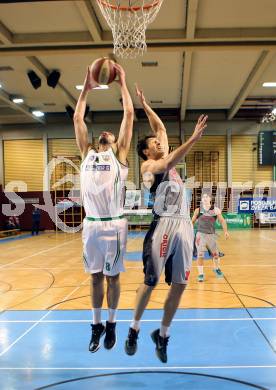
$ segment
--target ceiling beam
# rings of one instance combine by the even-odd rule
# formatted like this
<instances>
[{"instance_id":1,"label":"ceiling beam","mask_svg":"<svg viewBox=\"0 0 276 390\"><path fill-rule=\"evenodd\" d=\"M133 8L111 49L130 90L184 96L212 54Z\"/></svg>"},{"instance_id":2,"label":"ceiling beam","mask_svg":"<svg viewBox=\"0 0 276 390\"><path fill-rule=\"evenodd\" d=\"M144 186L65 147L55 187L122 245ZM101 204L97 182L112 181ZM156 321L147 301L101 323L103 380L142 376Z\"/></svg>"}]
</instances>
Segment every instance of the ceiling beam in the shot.
<instances>
[{"instance_id":1,"label":"ceiling beam","mask_svg":"<svg viewBox=\"0 0 276 390\"><path fill-rule=\"evenodd\" d=\"M81 15L91 35L92 40L95 42L101 42L102 38L102 30L97 18L95 11L90 1L88 0L81 0L83 1L78 1L74 2L80 12Z\"/></svg>"},{"instance_id":2,"label":"ceiling beam","mask_svg":"<svg viewBox=\"0 0 276 390\"><path fill-rule=\"evenodd\" d=\"M0 21L0 39L3 43L4 44L9 44L13 43L13 35L5 25Z\"/></svg>"},{"instance_id":3,"label":"ceiling beam","mask_svg":"<svg viewBox=\"0 0 276 390\"><path fill-rule=\"evenodd\" d=\"M276 41L276 28L217 28L195 29L196 15L195 2L199 0L192 0L191 10L187 17L187 22L186 35L184 29L151 30L147 30L146 34L147 38L147 42L153 42L157 41L165 43L169 41L180 43L190 41L206 43L207 42L240 42L263 41ZM0 40L7 45L14 44L22 46L22 45L49 44L66 44L91 43L91 36L89 31L65 32L31 33L17 34L12 34L0 21ZM95 43L113 44L113 40L111 31L102 31L101 36L102 39L94 40Z\"/></svg>"},{"instance_id":4,"label":"ceiling beam","mask_svg":"<svg viewBox=\"0 0 276 390\"><path fill-rule=\"evenodd\" d=\"M38 118L33 116L30 112L30 108L23 104L19 105L14 103L10 100L9 94L2 90L1 91L2 93L0 98L6 102L14 108L24 113L33 119L35 119L42 123L45 123L44 119ZM26 58L39 74L43 76L47 77L50 73L36 57L32 56L27 56ZM13 43L13 38L11 33L4 24L0 22L0 38L5 44L9 44ZM76 100L69 92L62 83L58 82L56 88L62 92L65 97L67 102L75 106L77 102Z\"/></svg>"},{"instance_id":5,"label":"ceiling beam","mask_svg":"<svg viewBox=\"0 0 276 390\"><path fill-rule=\"evenodd\" d=\"M181 112L180 110L181 121L184 121L186 113L188 101L191 72L192 60L192 52L186 52L183 58L184 62L183 71L182 85L181 102Z\"/></svg>"},{"instance_id":6,"label":"ceiling beam","mask_svg":"<svg viewBox=\"0 0 276 390\"><path fill-rule=\"evenodd\" d=\"M14 34L12 43L17 45L28 44L56 44L87 43L91 43L91 37L89 32L85 31L81 31L77 32L64 32L42 33L34 33Z\"/></svg>"},{"instance_id":7,"label":"ceiling beam","mask_svg":"<svg viewBox=\"0 0 276 390\"><path fill-rule=\"evenodd\" d=\"M276 41L276 28L217 28L195 29L196 17L196 4L199 0L191 0L188 4L188 8L186 28L186 35L184 29L150 30L146 30L147 42L152 43L157 41L161 43L173 42L176 43L194 42L198 43L215 42L233 42L272 41ZM0 40L6 45L14 44L19 46L28 45L36 45L76 44L91 44L91 33L87 31L67 32L28 33L18 34L12 34L5 25L0 22ZM94 40L95 43L113 44L113 40L111 31L102 31L99 39ZM75 3L81 3L79 1Z\"/></svg>"},{"instance_id":8,"label":"ceiling beam","mask_svg":"<svg viewBox=\"0 0 276 390\"><path fill-rule=\"evenodd\" d=\"M50 73L50 72L36 57L32 56L27 56L26 58L30 63L35 70L40 76L45 77L47 78ZM77 101L70 93L63 84L59 81L57 84L56 89L57 89L62 92L68 104L75 106L77 102Z\"/></svg>"},{"instance_id":9,"label":"ceiling beam","mask_svg":"<svg viewBox=\"0 0 276 390\"><path fill-rule=\"evenodd\" d=\"M194 39L195 35L196 27L197 14L198 8L198 0L188 0L187 14L186 23L186 38L189 39Z\"/></svg>"},{"instance_id":10,"label":"ceiling beam","mask_svg":"<svg viewBox=\"0 0 276 390\"><path fill-rule=\"evenodd\" d=\"M38 118L34 116L31 112L31 108L24 104L17 104L13 102L12 103L11 96L7 92L2 89L0 89L0 100L4 102L9 106L17 111L19 111L21 112L33 120L37 121L41 123L45 124L45 122L44 118Z\"/></svg>"},{"instance_id":11,"label":"ceiling beam","mask_svg":"<svg viewBox=\"0 0 276 390\"><path fill-rule=\"evenodd\" d=\"M231 120L234 117L249 94L254 87L264 71L268 65L271 61L275 54L275 52L263 51L262 52L259 58L250 73L246 81L242 87L231 108L228 112L227 120Z\"/></svg>"},{"instance_id":12,"label":"ceiling beam","mask_svg":"<svg viewBox=\"0 0 276 390\"><path fill-rule=\"evenodd\" d=\"M180 113L181 121L185 120L186 111L188 102L190 81L192 65L192 56L193 54L191 50L190 52L185 52L183 59L183 72L182 83L181 100L181 104ZM198 0L188 0L187 12L186 25L186 39L194 39L195 35L198 6Z\"/></svg>"},{"instance_id":13,"label":"ceiling beam","mask_svg":"<svg viewBox=\"0 0 276 390\"><path fill-rule=\"evenodd\" d=\"M236 41L243 40L259 40L257 39L266 40L276 40L276 28L270 28L214 28L196 29L195 38L197 40L217 41L238 40Z\"/></svg>"},{"instance_id":14,"label":"ceiling beam","mask_svg":"<svg viewBox=\"0 0 276 390\"><path fill-rule=\"evenodd\" d=\"M45 119L36 117L31 113L31 108L25 104L24 103L20 104L17 104L12 101L12 96L10 95L5 91L1 88L0 91L0 100L4 102L9 106L15 110L20 112L24 114L28 117L34 120L43 124L45 124ZM0 22L0 37L1 41L5 44L9 44L13 43L13 38L12 33L8 30L4 24Z\"/></svg>"},{"instance_id":15,"label":"ceiling beam","mask_svg":"<svg viewBox=\"0 0 276 390\"><path fill-rule=\"evenodd\" d=\"M147 42L148 49L152 52L165 52L177 52L185 50L185 52L189 51L196 52L211 51L244 51L261 50L276 51L276 41L258 41L248 42L244 41L234 42L233 41L227 42L195 42L197 41L189 42L188 41L182 42L175 42L172 41L168 42ZM103 44L71 45L52 45L42 46L36 45L36 46L14 47L0 46L0 56L21 56L56 55L65 54L69 55L84 54L91 54L92 49L94 54L101 56L106 56L110 50L113 50L113 43L108 44L102 43Z\"/></svg>"}]
</instances>

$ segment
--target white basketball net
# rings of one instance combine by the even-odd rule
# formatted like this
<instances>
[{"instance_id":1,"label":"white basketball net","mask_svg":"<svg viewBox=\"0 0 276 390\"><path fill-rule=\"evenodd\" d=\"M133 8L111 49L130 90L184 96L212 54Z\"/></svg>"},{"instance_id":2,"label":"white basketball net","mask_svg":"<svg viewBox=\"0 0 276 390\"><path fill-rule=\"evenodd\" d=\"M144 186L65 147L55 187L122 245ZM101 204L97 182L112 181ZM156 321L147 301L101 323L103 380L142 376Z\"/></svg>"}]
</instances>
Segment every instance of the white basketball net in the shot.
<instances>
[{"instance_id":1,"label":"white basketball net","mask_svg":"<svg viewBox=\"0 0 276 390\"><path fill-rule=\"evenodd\" d=\"M275 121L276 119L276 110L274 113L274 111L266 114L265 114L261 121L261 123L270 123Z\"/></svg>"},{"instance_id":2,"label":"white basketball net","mask_svg":"<svg viewBox=\"0 0 276 390\"><path fill-rule=\"evenodd\" d=\"M143 55L147 48L146 41L146 36L145 32L147 27L155 18L164 0L97 0L100 9L108 24L111 29L113 37L114 47L113 51L116 56L123 58L134 58L139 55Z\"/></svg>"}]
</instances>

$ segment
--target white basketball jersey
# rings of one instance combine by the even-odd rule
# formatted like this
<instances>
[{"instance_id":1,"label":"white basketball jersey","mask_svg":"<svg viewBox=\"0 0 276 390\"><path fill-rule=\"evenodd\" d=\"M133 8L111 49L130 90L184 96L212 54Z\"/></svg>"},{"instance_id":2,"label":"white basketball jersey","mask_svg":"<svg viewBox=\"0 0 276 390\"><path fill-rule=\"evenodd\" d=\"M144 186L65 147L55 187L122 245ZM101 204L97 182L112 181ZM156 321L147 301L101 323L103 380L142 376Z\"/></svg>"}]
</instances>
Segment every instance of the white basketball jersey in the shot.
<instances>
[{"instance_id":1,"label":"white basketball jersey","mask_svg":"<svg viewBox=\"0 0 276 390\"><path fill-rule=\"evenodd\" d=\"M120 163L117 159L111 147L109 150L102 152L97 152L93 150L89 151L81 166L81 191L83 204L87 217L98 218L112 218L117 217L123 214L124 192L124 187L128 172L128 167Z\"/></svg>"}]
</instances>

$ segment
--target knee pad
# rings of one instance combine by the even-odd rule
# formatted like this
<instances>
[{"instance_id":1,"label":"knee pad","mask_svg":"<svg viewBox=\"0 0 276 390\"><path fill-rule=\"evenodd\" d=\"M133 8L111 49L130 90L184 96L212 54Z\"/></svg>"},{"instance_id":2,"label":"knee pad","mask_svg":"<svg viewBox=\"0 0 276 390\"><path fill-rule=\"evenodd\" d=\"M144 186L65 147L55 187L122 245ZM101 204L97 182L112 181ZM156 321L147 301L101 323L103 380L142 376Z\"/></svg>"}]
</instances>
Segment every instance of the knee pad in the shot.
<instances>
[{"instance_id":1,"label":"knee pad","mask_svg":"<svg viewBox=\"0 0 276 390\"><path fill-rule=\"evenodd\" d=\"M158 282L158 278L154 275L146 275L144 280L144 284L151 287L155 287L156 286Z\"/></svg>"}]
</instances>

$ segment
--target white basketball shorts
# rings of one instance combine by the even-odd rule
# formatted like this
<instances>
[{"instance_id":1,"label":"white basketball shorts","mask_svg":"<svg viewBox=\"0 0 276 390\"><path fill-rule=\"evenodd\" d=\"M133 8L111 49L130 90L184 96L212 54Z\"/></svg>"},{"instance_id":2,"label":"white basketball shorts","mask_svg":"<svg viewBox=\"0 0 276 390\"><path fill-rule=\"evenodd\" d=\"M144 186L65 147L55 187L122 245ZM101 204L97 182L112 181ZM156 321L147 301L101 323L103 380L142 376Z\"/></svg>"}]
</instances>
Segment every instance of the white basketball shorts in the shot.
<instances>
[{"instance_id":1,"label":"white basketball shorts","mask_svg":"<svg viewBox=\"0 0 276 390\"><path fill-rule=\"evenodd\" d=\"M114 276L123 271L124 271L123 258L126 249L127 235L128 229L127 220L124 218L105 221L90 221L85 218L83 222L83 233L82 237L83 241L83 259L85 271L92 274L93 273L103 272L104 275L110 276Z\"/></svg>"}]
</instances>

